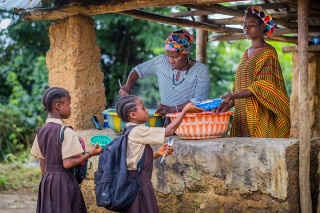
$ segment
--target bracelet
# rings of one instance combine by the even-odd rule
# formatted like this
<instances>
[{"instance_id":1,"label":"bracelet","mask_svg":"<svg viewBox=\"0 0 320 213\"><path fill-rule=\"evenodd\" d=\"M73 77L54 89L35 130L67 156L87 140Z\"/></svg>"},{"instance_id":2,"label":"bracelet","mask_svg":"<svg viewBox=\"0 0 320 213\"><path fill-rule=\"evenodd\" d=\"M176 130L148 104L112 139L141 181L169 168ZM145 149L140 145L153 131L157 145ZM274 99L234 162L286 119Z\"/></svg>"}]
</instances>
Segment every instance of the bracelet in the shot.
<instances>
[{"instance_id":1,"label":"bracelet","mask_svg":"<svg viewBox=\"0 0 320 213\"><path fill-rule=\"evenodd\" d=\"M176 112L178 112L178 108L176 104L175 106L176 110Z\"/></svg>"},{"instance_id":2,"label":"bracelet","mask_svg":"<svg viewBox=\"0 0 320 213\"><path fill-rule=\"evenodd\" d=\"M92 156L90 153L91 152L86 152L89 156L90 159Z\"/></svg>"}]
</instances>

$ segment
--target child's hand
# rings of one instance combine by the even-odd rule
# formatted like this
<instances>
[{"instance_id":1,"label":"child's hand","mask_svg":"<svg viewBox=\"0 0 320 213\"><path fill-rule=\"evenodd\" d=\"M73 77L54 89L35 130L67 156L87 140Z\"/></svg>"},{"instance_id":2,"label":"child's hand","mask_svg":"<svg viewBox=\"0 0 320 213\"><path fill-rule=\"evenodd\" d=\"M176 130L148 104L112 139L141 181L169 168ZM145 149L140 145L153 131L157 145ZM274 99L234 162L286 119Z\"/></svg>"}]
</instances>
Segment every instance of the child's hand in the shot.
<instances>
[{"instance_id":1,"label":"child's hand","mask_svg":"<svg viewBox=\"0 0 320 213\"><path fill-rule=\"evenodd\" d=\"M166 143L162 145L157 151L157 152L159 156L164 156L162 155L166 154L166 156L171 155L174 150L171 145L170 147L168 144L169 143Z\"/></svg>"},{"instance_id":2,"label":"child's hand","mask_svg":"<svg viewBox=\"0 0 320 213\"><path fill-rule=\"evenodd\" d=\"M94 146L90 149L89 153L93 156L99 155L101 153L102 149L98 144L94 144L96 145Z\"/></svg>"},{"instance_id":3,"label":"child's hand","mask_svg":"<svg viewBox=\"0 0 320 213\"><path fill-rule=\"evenodd\" d=\"M202 112L205 110L197 107L191 102L192 103L188 103L184 108L183 111L187 113L197 113Z\"/></svg>"}]
</instances>

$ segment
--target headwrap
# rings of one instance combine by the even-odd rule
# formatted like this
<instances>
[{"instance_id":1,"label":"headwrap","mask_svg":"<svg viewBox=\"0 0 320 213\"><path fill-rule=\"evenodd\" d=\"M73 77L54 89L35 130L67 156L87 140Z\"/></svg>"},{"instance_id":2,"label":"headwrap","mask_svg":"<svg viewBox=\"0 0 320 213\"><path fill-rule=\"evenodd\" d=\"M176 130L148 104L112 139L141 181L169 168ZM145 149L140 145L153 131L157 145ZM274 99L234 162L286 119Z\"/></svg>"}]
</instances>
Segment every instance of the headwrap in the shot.
<instances>
[{"instance_id":1,"label":"headwrap","mask_svg":"<svg viewBox=\"0 0 320 213\"><path fill-rule=\"evenodd\" d=\"M266 25L266 33L269 37L270 36L273 34L274 30L274 24L271 15L265 10L260 6L254 5L256 6L248 6L248 8L246 10L246 14L254 14L258 16Z\"/></svg>"},{"instance_id":2,"label":"headwrap","mask_svg":"<svg viewBox=\"0 0 320 213\"><path fill-rule=\"evenodd\" d=\"M186 30L182 29L182 30L172 32L167 38L165 42L165 49L168 50L177 52L183 54L188 54L190 53L191 45L194 40L194 36L193 36Z\"/></svg>"}]
</instances>

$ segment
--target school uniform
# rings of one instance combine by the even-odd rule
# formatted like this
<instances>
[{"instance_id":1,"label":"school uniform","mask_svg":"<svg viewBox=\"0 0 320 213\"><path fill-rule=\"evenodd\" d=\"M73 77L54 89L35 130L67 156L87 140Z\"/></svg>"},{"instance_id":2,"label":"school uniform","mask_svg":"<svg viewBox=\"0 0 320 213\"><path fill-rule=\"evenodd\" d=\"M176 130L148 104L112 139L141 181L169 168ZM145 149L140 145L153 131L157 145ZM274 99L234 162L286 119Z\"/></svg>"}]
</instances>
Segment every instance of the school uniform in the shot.
<instances>
[{"instance_id":1,"label":"school uniform","mask_svg":"<svg viewBox=\"0 0 320 213\"><path fill-rule=\"evenodd\" d=\"M64 169L62 160L85 152L79 142L77 134L71 128L66 128L64 135L65 137L62 143L60 139L60 133L63 122L59 119L48 118L45 125L38 128L36 137L31 150L31 154L38 158L45 159L45 170L40 183L38 194L37 209L36 213L44 213L48 212L53 213L85 213L87 212L84 200L78 184L73 172L73 169Z\"/></svg>"},{"instance_id":2,"label":"school uniform","mask_svg":"<svg viewBox=\"0 0 320 213\"><path fill-rule=\"evenodd\" d=\"M157 127L148 127L143 124L141 124L136 127L132 129L128 136L127 145L127 169L131 177L134 177L137 173L137 164L143 154L144 149L146 149L145 161L143 167L142 172L139 177L141 185L141 193L138 193L132 205L125 213L158 213L159 210L154 191L151 180L153 167L153 151L150 144L161 145L164 143L165 132L165 128ZM133 123L127 123L127 127L128 125L137 125Z\"/></svg>"}]
</instances>

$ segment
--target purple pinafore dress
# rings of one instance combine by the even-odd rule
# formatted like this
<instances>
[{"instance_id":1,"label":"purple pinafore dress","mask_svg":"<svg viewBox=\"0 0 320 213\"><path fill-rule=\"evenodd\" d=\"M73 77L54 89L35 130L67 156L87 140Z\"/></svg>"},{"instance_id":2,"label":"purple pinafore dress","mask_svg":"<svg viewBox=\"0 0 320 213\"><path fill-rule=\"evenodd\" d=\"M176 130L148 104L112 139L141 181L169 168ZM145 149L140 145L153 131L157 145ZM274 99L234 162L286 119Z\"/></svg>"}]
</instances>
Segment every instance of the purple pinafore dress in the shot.
<instances>
[{"instance_id":1,"label":"purple pinafore dress","mask_svg":"<svg viewBox=\"0 0 320 213\"><path fill-rule=\"evenodd\" d=\"M152 173L153 167L153 151L149 144L144 147L146 148L146 152L144 165L142 171L142 172L139 177L140 178L141 188L141 193L138 192L138 193L132 205L125 213L158 213L159 211L151 180ZM137 175L138 170L128 170L131 177L134 177L136 173ZM140 200L141 197L141 202Z\"/></svg>"},{"instance_id":2,"label":"purple pinafore dress","mask_svg":"<svg viewBox=\"0 0 320 213\"><path fill-rule=\"evenodd\" d=\"M56 123L48 123L43 126L39 127L37 132L37 136L39 147L45 159L45 172L42 177L39 188L37 206L37 213L85 213L87 212L84 200L78 184L72 169L64 169L61 150L62 146L62 143L60 139L60 135L61 125Z\"/></svg>"}]
</instances>

